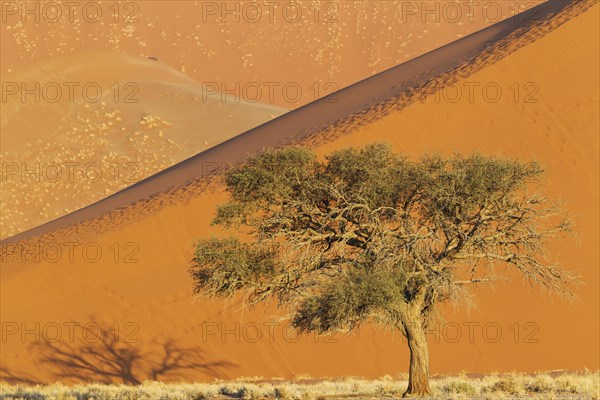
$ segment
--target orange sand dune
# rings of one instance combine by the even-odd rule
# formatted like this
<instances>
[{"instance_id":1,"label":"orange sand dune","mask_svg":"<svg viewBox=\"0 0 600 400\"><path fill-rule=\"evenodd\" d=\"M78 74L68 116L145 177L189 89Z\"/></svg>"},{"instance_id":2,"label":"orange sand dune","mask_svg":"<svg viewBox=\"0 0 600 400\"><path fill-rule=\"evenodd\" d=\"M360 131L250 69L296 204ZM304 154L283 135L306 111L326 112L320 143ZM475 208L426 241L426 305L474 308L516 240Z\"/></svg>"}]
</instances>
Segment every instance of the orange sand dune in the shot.
<instances>
[{"instance_id":1,"label":"orange sand dune","mask_svg":"<svg viewBox=\"0 0 600 400\"><path fill-rule=\"evenodd\" d=\"M373 377L407 371L407 348L399 334L365 327L353 336L303 337L298 340L272 307L240 312L235 305L192 298L188 270L194 239L218 232L209 226L216 205L226 198L221 186L214 184L196 196L188 196L149 213L135 214L120 225L97 226L99 233L56 235L29 254L18 254L24 262L4 264L2 284L2 379L21 381L82 381L201 380L253 375L290 377L305 373L315 376L354 375ZM365 123L341 135L332 134L333 142L314 136L313 145L321 155L338 148L381 140L390 141L396 150L416 156L424 152L480 151L488 154L537 159L546 165L549 195L564 198L568 209L579 215L578 222L581 244L570 242L552 243L552 254L570 267L580 269L586 284L578 290L581 300L573 305L548 299L518 281L499 285L494 292L481 288L477 311L468 314L446 310L447 325L430 336L433 372L492 371L599 368L598 327L599 153L598 126L598 4L590 10L495 63L458 80L455 85L404 108L386 114L375 111L363 116ZM478 90L484 87L500 88L502 97ZM464 88L474 87L473 97L465 94ZM459 87L464 91L458 99L452 92ZM98 327L105 329L100 340Z\"/></svg>"},{"instance_id":2,"label":"orange sand dune","mask_svg":"<svg viewBox=\"0 0 600 400\"><path fill-rule=\"evenodd\" d=\"M194 182L214 173L228 163L238 162L248 155L265 147L285 145L304 140L318 132L320 139L341 134L369 121L375 120L391 110L404 106L414 100L411 94L418 90L422 95L440 85L446 85L458 76L468 74L495 60L499 59L532 40L544 31L564 21L559 12L574 4L584 3L559 0L546 3L525 12L517 18L511 18L381 73L354 84L340 91L304 106L298 112L290 113L246 132L208 150L198 154L139 183L75 212L11 237L10 242L22 240L98 217L115 210L120 214L118 218L113 218L111 224L126 217L120 210L171 188L185 186L182 190L199 189ZM549 18L558 12L560 17ZM164 196L158 203L165 203ZM547 27L539 27L540 23Z\"/></svg>"},{"instance_id":3,"label":"orange sand dune","mask_svg":"<svg viewBox=\"0 0 600 400\"><path fill-rule=\"evenodd\" d=\"M8 0L2 2L2 25L0 67L2 73L28 63L67 53L91 49L112 50L131 55L153 56L201 82L213 82L240 93L234 86L261 85L260 101L288 108L295 108L372 75L505 19L542 1L538 0L505 1L489 0L450 2L426 1L235 1L132 1L123 3L97 2L98 7L75 2L70 11L68 3L57 8L55 1L45 0L30 4ZM287 84L293 86L286 96L284 88ZM272 99L268 84L275 84Z\"/></svg>"},{"instance_id":4,"label":"orange sand dune","mask_svg":"<svg viewBox=\"0 0 600 400\"><path fill-rule=\"evenodd\" d=\"M432 367L434 371L456 371L463 368L472 371L569 369L598 368L600 364L599 331L600 308L599 201L599 138L599 8L596 4L593 9L531 45L518 51L507 58L457 83L455 87L429 97L424 102L388 116L317 149L323 154L344 146L354 146L378 140L389 141L396 150L415 155L430 152L441 152L446 154L479 152L507 157L538 160L545 166L548 193L551 198L564 200L565 208L575 214L580 243L575 240L552 243L550 257L559 259L565 266L580 271L585 283L577 292L581 300L573 304L549 298L517 280L510 284L499 285L495 291L481 288L477 311L469 317L446 312L447 317L459 321L497 322L503 329L503 339L510 335L510 341L494 343L486 341L456 345L442 343L432 345ZM465 89L470 85L492 85L502 89L502 96L498 101L493 93L486 102L482 91L475 89L472 103ZM464 92L456 103L454 89L460 87ZM489 327L489 334L493 336L495 328ZM521 90L515 98L516 90L514 84ZM517 329L519 323L519 339L515 336ZM467 334L464 324L462 334Z\"/></svg>"},{"instance_id":5,"label":"orange sand dune","mask_svg":"<svg viewBox=\"0 0 600 400\"><path fill-rule=\"evenodd\" d=\"M227 139L286 112L280 107L223 97L182 73L163 63L135 56L128 56L112 51L88 51L63 55L21 67L3 76L3 103L1 120L2 160L2 212L0 237L7 237L43 223L98 200Z\"/></svg>"}]
</instances>

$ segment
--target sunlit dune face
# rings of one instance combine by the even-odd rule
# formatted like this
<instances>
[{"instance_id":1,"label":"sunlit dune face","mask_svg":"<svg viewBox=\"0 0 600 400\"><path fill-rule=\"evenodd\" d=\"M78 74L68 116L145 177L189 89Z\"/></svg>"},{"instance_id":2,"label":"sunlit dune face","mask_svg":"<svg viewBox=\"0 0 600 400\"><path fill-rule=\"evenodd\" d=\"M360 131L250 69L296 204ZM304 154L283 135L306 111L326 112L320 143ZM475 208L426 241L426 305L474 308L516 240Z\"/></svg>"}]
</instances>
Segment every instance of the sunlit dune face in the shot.
<instances>
[{"instance_id":1,"label":"sunlit dune face","mask_svg":"<svg viewBox=\"0 0 600 400\"><path fill-rule=\"evenodd\" d=\"M274 8L260 2L190 1L164 2L106 2L66 11L64 3L41 2L24 17L7 2L2 2L2 98L1 201L0 238L8 237L93 203L202 151L322 96L496 22L535 2L456 1L368 1L275 3ZM85 226L54 233L33 252L15 253L2 267L2 325L1 380L73 383L87 381L139 384L147 379L166 381L207 381L244 376L282 377L355 375L374 378L406 372L408 348L400 333L365 324L356 335L298 336L272 306L241 313L236 302L225 304L193 296L189 268L195 240L226 233L211 223L217 208L229 196L217 180L179 192L162 193L147 207L126 207ZM575 289L581 300L573 304L550 299L520 281L518 271L506 272L514 281L475 287L477 309L468 314L447 306L443 311L444 320L430 328L431 368L432 373L594 369L598 368L598 81L598 9L597 5L555 30L445 88L383 116L377 106L362 114L364 120L327 137L316 135L311 143L319 158L347 146L355 147L380 140L390 143L394 151L415 159L425 153L479 153L541 162L545 170L543 189L575 215L581 242L555 239L548 244L549 257L581 272L585 286ZM37 83L43 88L40 93L22 94ZM52 259L52 244L64 251ZM68 338L72 324L78 325L74 338Z\"/></svg>"},{"instance_id":2,"label":"sunlit dune face","mask_svg":"<svg viewBox=\"0 0 600 400\"><path fill-rule=\"evenodd\" d=\"M2 141L4 211L0 224L0 237L5 238L75 210L100 199L237 134L293 109L459 38L503 20L540 2L499 2L489 0L477 2L396 1L300 2L235 2L213 1L131 2L121 3L95 2L76 3L2 1L2 26L0 67L3 77ZM36 94L20 94L33 89Z\"/></svg>"},{"instance_id":3,"label":"sunlit dune face","mask_svg":"<svg viewBox=\"0 0 600 400\"><path fill-rule=\"evenodd\" d=\"M528 1L432 1L273 1L269 2L185 1L137 1L118 4L102 3L56 6L57 2L44 1L22 8L11 2L3 3L4 16L0 70L6 72L24 64L62 54L91 49L108 49L132 55L149 56L174 67L199 81L218 85L220 89L237 91L242 96L244 87L260 85L261 91L244 94L265 103L271 103L287 108L294 108L495 23L542 2L538 0Z\"/></svg>"},{"instance_id":4,"label":"sunlit dune face","mask_svg":"<svg viewBox=\"0 0 600 400\"><path fill-rule=\"evenodd\" d=\"M73 260L66 251L57 258L39 251L22 256L14 246L16 262L2 267L2 319L12 327L1 351L4 379L74 382L83 380L74 358L94 365L83 379L133 383L151 379L182 381L206 381L251 376L292 378L307 373L314 377L360 376L374 378L406 372L409 351L399 332L364 325L356 335L298 336L271 306L240 312L239 302L223 303L193 296L189 268L196 240L226 233L211 224L217 207L229 198L222 185L208 186L198 185L195 197L181 192L157 197L160 208L126 208L88 225L80 231L52 232L50 244L64 245L75 237L79 240ZM468 77L458 79L453 89L424 97L405 107L383 116L374 111L362 125L328 142L322 137L311 144L321 157L341 148L379 141L389 142L395 151L415 158L435 151L443 154L480 152L490 155L540 161L546 169L544 185L552 199L564 198L566 209L576 214L582 242L556 240L549 244L550 256L569 268L582 271L585 286L575 289L582 300L573 304L549 298L518 279L499 283L493 290L483 285L476 289L477 309L468 314L449 308L443 310L446 320L435 326L430 337L432 373L555 370L598 369L598 148L598 4L590 10ZM195 110L193 95L169 88L166 102L155 100L138 105L101 104L74 109L75 117L54 151L32 138L43 131L22 130L41 151L72 156L92 152L97 160L113 152L119 161L136 156L158 165L169 161L154 152L170 155L191 151L183 143L205 144L185 136L185 123L194 124L196 119L177 120ZM75 322L87 327L94 336L94 326L118 331L120 342L86 341L82 334L65 345L63 354L56 357L55 329L58 324L66 341L69 324ZM246 72L267 64L278 77L291 73L283 61L275 66L257 56ZM136 356L126 366L136 367L125 377L106 374L122 367L117 361L122 353ZM196 367L190 369L187 357L174 369L165 349L173 355L193 354ZM481 89L488 84L501 88L504 94L500 99L487 97ZM104 252L93 260L82 250L87 244ZM24 145L17 150L18 156L37 157L37 152ZM151 50L160 61L146 60L153 65L160 65L168 54ZM308 35L295 38L313 47ZM211 112L236 105L219 103ZM216 365L212 370L198 367L198 363ZM154 97L162 86L154 79ZM342 71L351 71L353 66L339 64ZM469 97L468 87L475 87L473 100ZM533 82L538 90L533 92L526 84ZM358 7L372 7L366 3L351 3ZM169 31L168 23L154 25ZM67 113L60 112L55 127ZM457 100L456 86L464 90ZM93 133L99 141L89 144ZM181 12L180 22L190 16ZM236 69L223 64L223 71ZM31 338L37 334L42 338L36 342Z\"/></svg>"},{"instance_id":5,"label":"sunlit dune face","mask_svg":"<svg viewBox=\"0 0 600 400\"><path fill-rule=\"evenodd\" d=\"M93 51L59 56L20 68L6 75L2 120L2 209L0 237L7 237L88 205L223 141L280 115L287 110L275 106L249 102L206 92L199 83L166 65L142 58L128 56L115 52Z\"/></svg>"}]
</instances>

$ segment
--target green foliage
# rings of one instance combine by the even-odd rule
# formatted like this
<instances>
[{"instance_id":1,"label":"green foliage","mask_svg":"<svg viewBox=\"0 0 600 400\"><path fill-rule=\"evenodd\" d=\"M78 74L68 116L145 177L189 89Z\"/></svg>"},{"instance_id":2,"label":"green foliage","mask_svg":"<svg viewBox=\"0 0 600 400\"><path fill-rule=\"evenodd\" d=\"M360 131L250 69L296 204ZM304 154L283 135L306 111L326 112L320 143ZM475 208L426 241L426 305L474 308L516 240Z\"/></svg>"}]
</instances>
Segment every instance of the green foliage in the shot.
<instances>
[{"instance_id":1,"label":"green foliage","mask_svg":"<svg viewBox=\"0 0 600 400\"><path fill-rule=\"evenodd\" d=\"M315 157L309 150L302 148L294 148L283 151L268 151L260 156L251 158L245 165L238 169L232 169L226 176L226 183L234 199L239 202L252 202L257 201L276 202L290 195L303 186L303 179L312 177L315 166Z\"/></svg>"},{"instance_id":2,"label":"green foliage","mask_svg":"<svg viewBox=\"0 0 600 400\"><path fill-rule=\"evenodd\" d=\"M393 310L396 304L403 296L403 291L406 286L406 277L401 274L383 270L375 267L352 269L342 274L336 280L328 283L319 294L305 298L298 307L292 320L292 325L301 331L317 331L321 333L329 332L346 328L352 328L381 310Z\"/></svg>"},{"instance_id":3,"label":"green foliage","mask_svg":"<svg viewBox=\"0 0 600 400\"><path fill-rule=\"evenodd\" d=\"M497 201L501 202L508 200L507 196L516 190L523 189L526 183L536 181L543 171L536 162L523 163L512 160L504 160L476 155L466 158L457 155L454 159L445 160L437 156L424 159L421 168L424 174L421 180L424 206L427 213L433 217L452 220L468 218L474 212L481 207Z\"/></svg>"},{"instance_id":4,"label":"green foliage","mask_svg":"<svg viewBox=\"0 0 600 400\"><path fill-rule=\"evenodd\" d=\"M195 282L195 292L204 291L214 295L231 296L237 291L249 285L255 285L266 277L272 276L275 272L275 266L274 251L249 244L241 243L237 238L228 238L222 239L213 238L197 241L195 255L193 261L194 265L191 274Z\"/></svg>"},{"instance_id":5,"label":"green foliage","mask_svg":"<svg viewBox=\"0 0 600 400\"><path fill-rule=\"evenodd\" d=\"M371 318L400 328L418 318L424 324L439 302L467 299L465 285L495 279L493 263L506 263L513 266L529 281L560 293L569 293L567 285L574 277L544 258L544 245L547 238L560 237L569 229L569 221L542 196L529 194L528 189L539 181L542 171L539 164L479 155L444 157L435 155L413 160L393 153L387 144L377 143L358 149L349 148L338 151L319 161L310 150L303 148L272 150L251 158L243 165L228 171L224 179L232 198L219 208L212 223L237 229L254 237L252 243L241 243L235 239L199 240L192 270L196 291L221 296L230 296L239 290L247 293L251 304L272 298L289 307L294 325L300 330L325 332L353 327Z\"/></svg>"}]
</instances>

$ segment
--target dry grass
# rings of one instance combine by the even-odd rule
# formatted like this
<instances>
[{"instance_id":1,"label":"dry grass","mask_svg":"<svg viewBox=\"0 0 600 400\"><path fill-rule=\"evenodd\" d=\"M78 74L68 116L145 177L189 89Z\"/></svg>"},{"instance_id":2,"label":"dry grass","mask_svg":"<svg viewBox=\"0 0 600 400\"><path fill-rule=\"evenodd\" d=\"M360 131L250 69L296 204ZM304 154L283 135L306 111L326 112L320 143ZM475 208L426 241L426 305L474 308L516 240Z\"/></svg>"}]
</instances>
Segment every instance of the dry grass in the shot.
<instances>
[{"instance_id":1,"label":"dry grass","mask_svg":"<svg viewBox=\"0 0 600 400\"><path fill-rule=\"evenodd\" d=\"M292 381L276 380L265 381L260 378L242 378L235 381L216 381L212 383L165 383L148 381L138 386L95 384L67 386L60 383L34 386L0 384L0 400L191 400L212 399L310 399L343 398L363 399L400 398L407 385L406 376L395 378L387 376L376 380L353 378L330 380L305 379ZM523 375L519 374L489 375L475 378L464 375L433 378L431 382L434 399L465 399L490 400L501 399L578 400L589 399L598 400L600 396L600 373L585 372L577 373Z\"/></svg>"}]
</instances>

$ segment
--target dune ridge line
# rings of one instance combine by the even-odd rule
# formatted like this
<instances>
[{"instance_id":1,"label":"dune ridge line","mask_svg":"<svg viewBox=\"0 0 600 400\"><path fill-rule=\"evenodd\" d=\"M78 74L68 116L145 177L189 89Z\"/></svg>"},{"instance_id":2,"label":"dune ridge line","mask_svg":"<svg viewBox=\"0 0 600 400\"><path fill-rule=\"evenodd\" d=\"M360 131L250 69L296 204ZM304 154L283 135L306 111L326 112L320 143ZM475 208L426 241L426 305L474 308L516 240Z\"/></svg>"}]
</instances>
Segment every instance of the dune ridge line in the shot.
<instances>
[{"instance_id":1,"label":"dune ridge line","mask_svg":"<svg viewBox=\"0 0 600 400\"><path fill-rule=\"evenodd\" d=\"M184 202L208 190L214 190L214 183L225 166L240 163L249 155L258 153L266 148L293 145L315 146L335 139L388 114L408 106L421 96L433 93L490 65L543 36L595 5L599 0L550 0L520 14L340 90L239 135L162 171L84 208L1 241L0 253L7 263L11 261L10 246L16 244L22 246L37 245L65 238L84 238L107 230L175 202ZM206 166L217 167L207 172Z\"/></svg>"}]
</instances>

